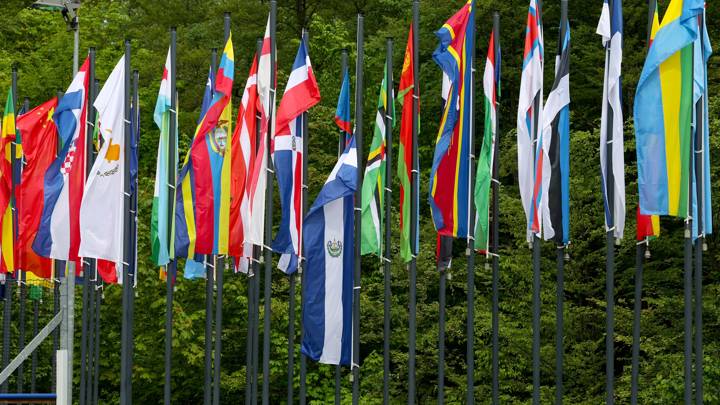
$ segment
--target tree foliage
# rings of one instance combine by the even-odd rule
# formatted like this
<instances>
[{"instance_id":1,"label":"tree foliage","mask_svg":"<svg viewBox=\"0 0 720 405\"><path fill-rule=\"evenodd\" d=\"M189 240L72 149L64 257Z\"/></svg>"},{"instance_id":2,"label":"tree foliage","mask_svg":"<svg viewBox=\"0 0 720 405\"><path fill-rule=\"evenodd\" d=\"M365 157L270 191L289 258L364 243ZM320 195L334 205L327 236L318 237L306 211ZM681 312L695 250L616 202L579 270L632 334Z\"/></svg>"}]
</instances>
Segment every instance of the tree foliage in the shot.
<instances>
[{"instance_id":1,"label":"tree foliage","mask_svg":"<svg viewBox=\"0 0 720 405\"><path fill-rule=\"evenodd\" d=\"M180 151L184 156L195 129L212 48L222 48L224 11L231 11L235 56L235 103L237 107L258 37L264 33L269 2L217 0L87 0L80 9L81 55L90 47L97 47L97 76L104 80L122 53L123 39L132 39L132 66L140 72L141 125L139 207L139 281L135 310L134 399L139 403L160 403L162 397L165 288L150 260L149 228L158 135L152 115L168 45L170 25L178 28L178 71ZM605 240L599 166L599 129L605 52L595 31L602 0L572 0L569 12L573 39L571 62L571 260L566 264L565 351L566 401L576 404L598 404L604 399ZM303 26L310 32L310 53L323 101L310 112L309 163L310 199L315 197L336 159L337 131L332 119L340 85L340 50L349 47L354 66L356 12L365 14L365 134L371 133L375 99L382 76L386 36L395 38L394 64L398 78L411 17L411 0L280 0L278 14L278 94L282 94ZM527 0L478 0L477 69L482 71L493 10L500 10L503 59L500 146L500 267L500 386L502 403L527 403L532 396L531 329L532 261L524 239L525 219L519 199L516 170L515 121L527 6ZM664 218L661 238L651 244L652 258L646 265L642 318L641 404L680 403L683 389L682 222ZM59 14L26 8L28 1L5 2L0 19L0 94L9 87L11 66L19 67L18 93L36 105L65 89L71 80L72 36ZM626 143L628 218L627 236L617 248L615 348L616 396L619 403L629 403L634 261L634 211L637 204L635 149L631 109L645 54L647 9L644 1L625 1L624 103L626 114ZM199 403L203 398L204 282L179 280L175 296L173 340L173 403ZM418 309L417 370L419 403L429 403L436 397L437 355L438 276L434 262L435 235L428 205L422 197L418 273ZM420 136L421 196L425 196L440 112L441 72L431 59L437 43L433 34L464 1L422 2L420 28L420 78L422 129ZM381 403L382 361L383 276L378 259L364 257L361 299L361 403ZM225 278L222 374L221 390L224 403L238 403L244 395L247 298L247 277L228 273ZM451 404L465 401L466 300L464 242L457 243L448 285L446 397ZM720 285L717 271L719 240L711 236L705 256L705 402L720 404ZM408 276L395 247L392 275L391 397L400 404L406 397ZM104 289L100 385L102 404L119 402L121 289L112 285ZM270 403L285 402L287 381L288 278L274 271L272 289ZM476 373L475 388L477 402L489 402L491 376L490 269L480 257L476 270ZM554 395L555 248L545 243L542 264L542 403L550 403ZM711 161L720 161L720 119L718 57L710 59ZM309 363L308 394L313 403L331 402L334 394L332 367ZM560 2L545 2L546 82L552 81ZM51 345L41 347L40 387L49 389ZM707 20L711 38L718 38L720 9L709 1ZM42 321L50 320L52 293L47 291L41 309ZM344 369L342 386L344 402L350 399L349 371ZM476 121L482 130L482 103L478 97ZM713 189L717 192L720 172L713 168ZM392 221L397 221L398 209L395 195Z\"/></svg>"}]
</instances>

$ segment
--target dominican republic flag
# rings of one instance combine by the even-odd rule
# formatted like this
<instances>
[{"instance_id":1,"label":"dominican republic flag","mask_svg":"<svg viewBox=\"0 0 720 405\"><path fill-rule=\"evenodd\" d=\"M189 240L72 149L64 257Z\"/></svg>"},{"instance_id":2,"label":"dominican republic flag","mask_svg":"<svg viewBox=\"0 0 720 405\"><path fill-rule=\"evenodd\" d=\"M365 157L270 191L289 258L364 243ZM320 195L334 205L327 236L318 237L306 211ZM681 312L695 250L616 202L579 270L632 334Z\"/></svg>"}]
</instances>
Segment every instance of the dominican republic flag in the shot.
<instances>
[{"instance_id":1,"label":"dominican republic flag","mask_svg":"<svg viewBox=\"0 0 720 405\"><path fill-rule=\"evenodd\" d=\"M301 41L282 101L280 103L277 114L277 132L273 138L272 147L273 159L279 187L282 210L281 222L278 233L272 245L273 250L282 254L278 268L289 275L297 270L302 238L302 189L304 181L303 172L304 161L303 146L306 135L304 129L303 114L320 101L320 92L313 71L305 42Z\"/></svg>"},{"instance_id":2,"label":"dominican republic flag","mask_svg":"<svg viewBox=\"0 0 720 405\"><path fill-rule=\"evenodd\" d=\"M314 360L326 364L349 365L351 361L352 293L353 285L354 251L354 228L353 224L354 204L353 196L358 186L356 145L353 137L338 161L305 219L304 227L306 260L305 278L303 284L302 307L303 325L302 353Z\"/></svg>"},{"instance_id":3,"label":"dominican republic flag","mask_svg":"<svg viewBox=\"0 0 720 405\"><path fill-rule=\"evenodd\" d=\"M59 103L53 117L58 129L59 143L62 147L55 160L46 171L44 176L43 207L40 223L37 234L33 242L33 249L39 256L62 260L78 260L78 251L80 243L80 230L79 221L80 207L83 196L86 170L86 126L89 59L86 59Z\"/></svg>"},{"instance_id":4,"label":"dominican republic flag","mask_svg":"<svg viewBox=\"0 0 720 405\"><path fill-rule=\"evenodd\" d=\"M542 142L538 142L541 137L541 132L543 108L543 79L544 57L543 32L541 10L536 0L531 0L528 13L518 109L517 122L518 172L520 194L527 221L527 241L531 241L534 233L540 233L540 221L539 208L541 195L539 186L543 175L541 162L536 165L538 159L542 159L541 148Z\"/></svg>"},{"instance_id":5,"label":"dominican republic flag","mask_svg":"<svg viewBox=\"0 0 720 405\"><path fill-rule=\"evenodd\" d=\"M603 91L603 99L600 138L600 149L601 171L604 200L606 231L612 230L616 238L622 239L625 225L625 194L624 161L623 118L621 95L622 89L623 25L622 0L604 1L600 20L596 32L601 35L606 51L605 80ZM607 188L610 180L614 183L612 189Z\"/></svg>"},{"instance_id":6,"label":"dominican republic flag","mask_svg":"<svg viewBox=\"0 0 720 405\"><path fill-rule=\"evenodd\" d=\"M569 110L570 100L569 73L570 51L570 26L566 20L560 27L559 47L555 70L556 74L554 83L544 108L544 122L542 130L542 170L543 174L542 179L542 190L541 211L543 216L542 225L543 236L545 240L553 240L559 245L567 245L569 241L569 158L570 136L569 128L570 122Z\"/></svg>"}]
</instances>

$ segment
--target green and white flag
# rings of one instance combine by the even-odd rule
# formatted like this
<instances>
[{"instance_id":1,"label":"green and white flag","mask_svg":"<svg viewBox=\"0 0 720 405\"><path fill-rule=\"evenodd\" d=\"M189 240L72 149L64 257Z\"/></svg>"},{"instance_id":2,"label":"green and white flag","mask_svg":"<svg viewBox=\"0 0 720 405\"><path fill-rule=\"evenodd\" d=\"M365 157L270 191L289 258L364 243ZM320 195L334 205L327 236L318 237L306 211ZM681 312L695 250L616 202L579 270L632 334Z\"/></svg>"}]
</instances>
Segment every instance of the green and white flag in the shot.
<instances>
[{"instance_id":1,"label":"green and white flag","mask_svg":"<svg viewBox=\"0 0 720 405\"><path fill-rule=\"evenodd\" d=\"M159 266L167 265L171 258L174 258L174 239L169 219L170 214L169 202L175 202L168 185L169 176L170 142L171 136L175 136L175 145L177 145L177 131L170 135L171 91L169 77L171 70L170 51L168 53L154 113L154 120L160 131L155 183L153 199L151 227L152 259L155 264ZM176 150L173 157L175 163L172 167L177 167L178 156Z\"/></svg>"},{"instance_id":2,"label":"green and white flag","mask_svg":"<svg viewBox=\"0 0 720 405\"><path fill-rule=\"evenodd\" d=\"M381 84L373 138L364 174L362 189L362 229L361 254L375 254L380 258L382 254L382 237L381 231L384 220L384 190L386 186L386 135L385 118L389 100L393 102L393 96L388 97L386 90L387 76L387 64L384 78ZM394 123L394 116L392 122Z\"/></svg>"}]
</instances>

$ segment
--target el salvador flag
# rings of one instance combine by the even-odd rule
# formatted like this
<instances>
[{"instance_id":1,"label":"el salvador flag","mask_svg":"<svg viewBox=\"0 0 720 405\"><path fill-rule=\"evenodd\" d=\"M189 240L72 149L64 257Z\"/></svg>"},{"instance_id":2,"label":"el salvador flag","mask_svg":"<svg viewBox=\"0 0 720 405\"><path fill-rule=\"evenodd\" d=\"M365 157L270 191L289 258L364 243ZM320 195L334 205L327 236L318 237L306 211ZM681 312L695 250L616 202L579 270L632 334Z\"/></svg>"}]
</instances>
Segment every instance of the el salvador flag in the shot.
<instances>
[{"instance_id":1,"label":"el salvador flag","mask_svg":"<svg viewBox=\"0 0 720 405\"><path fill-rule=\"evenodd\" d=\"M306 259L305 279L303 285L303 326L302 353L314 360L326 364L349 365L351 361L352 298L354 257L354 229L353 225L354 203L353 196L358 186L356 145L353 137L338 161L305 219L304 227Z\"/></svg>"}]
</instances>

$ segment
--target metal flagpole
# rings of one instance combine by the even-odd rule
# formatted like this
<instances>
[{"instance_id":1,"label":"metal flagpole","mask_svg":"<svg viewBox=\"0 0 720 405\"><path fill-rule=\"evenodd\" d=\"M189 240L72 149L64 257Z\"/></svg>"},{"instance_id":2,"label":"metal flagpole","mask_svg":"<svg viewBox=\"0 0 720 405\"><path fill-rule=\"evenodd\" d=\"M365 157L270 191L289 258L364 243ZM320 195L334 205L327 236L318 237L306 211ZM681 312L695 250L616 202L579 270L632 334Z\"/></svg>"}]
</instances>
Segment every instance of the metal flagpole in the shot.
<instances>
[{"instance_id":1,"label":"metal flagpole","mask_svg":"<svg viewBox=\"0 0 720 405\"><path fill-rule=\"evenodd\" d=\"M272 159L267 159L266 206L264 240L264 296L263 357L263 380L262 401L263 405L268 405L270 401L269 395L270 381L271 313L271 290L273 259L272 251L270 247L272 240L274 191L273 184L274 169ZM268 128L270 132L267 137L267 152L271 151L271 140L275 127L274 123L276 83L276 26L277 2L273 0L270 3L270 70L271 74L270 97L268 116L269 123Z\"/></svg>"},{"instance_id":2,"label":"metal flagpole","mask_svg":"<svg viewBox=\"0 0 720 405\"><path fill-rule=\"evenodd\" d=\"M170 70L168 79L170 84L171 104L169 118L169 138L167 192L170 196L167 209L168 215L168 238L167 245L170 250L174 249L174 231L173 227L174 221L175 195L177 171L177 163L175 159L177 146L176 141L177 108L176 85L176 47L177 33L175 27L170 27ZM171 258L166 267L166 302L164 370L165 374L164 389L164 405L170 405L172 397L172 347L174 286L177 262L174 258L174 252L169 251Z\"/></svg>"},{"instance_id":3,"label":"metal flagpole","mask_svg":"<svg viewBox=\"0 0 720 405\"><path fill-rule=\"evenodd\" d=\"M53 314L56 315L60 312L60 282L59 269L64 269L64 262L52 259L53 273ZM60 328L56 328L53 332L53 354L51 357L52 375L51 382L51 390L56 392L58 371L57 357L60 346ZM57 92L58 104L64 95L62 91L58 90Z\"/></svg>"},{"instance_id":4,"label":"metal flagpole","mask_svg":"<svg viewBox=\"0 0 720 405\"><path fill-rule=\"evenodd\" d=\"M253 257L251 265L253 275L251 279L252 296L253 300L250 306L252 310L252 380L251 403L257 403L258 393L259 369L259 306L260 284L260 257L262 253L260 246L253 246ZM259 111L256 114L256 153L259 148L262 141L262 133L261 131L262 117ZM257 49L258 67L261 59L264 42L264 37L257 40ZM260 87L256 85L256 89L259 98ZM257 73L259 79L261 73L259 67Z\"/></svg>"},{"instance_id":5,"label":"metal flagpole","mask_svg":"<svg viewBox=\"0 0 720 405\"><path fill-rule=\"evenodd\" d=\"M128 405L132 403L131 373L130 366L131 349L130 320L129 315L131 302L132 288L132 281L130 277L131 245L130 239L132 218L130 214L131 204L129 166L130 166L131 132L130 104L131 100L131 82L130 67L131 47L130 40L125 40L125 82L124 107L125 111L124 146L124 161L126 173L124 181L124 204L125 208L124 231L124 240L123 286L122 304L123 308L122 329L123 334L121 344L121 368L120 399L121 405Z\"/></svg>"},{"instance_id":6,"label":"metal flagpole","mask_svg":"<svg viewBox=\"0 0 720 405\"><path fill-rule=\"evenodd\" d=\"M21 269L17 268L17 260L15 261L17 270L16 277L18 281L19 295L19 327L18 352L22 351L25 347L25 339L26 319L25 321L27 291L26 280L26 272ZM15 191L20 180L17 175L15 168L17 161L16 153L18 144L16 140L11 143L11 167L12 187L11 204L12 210L13 238L15 245L18 240L18 217L19 213ZM17 392L20 393L24 391L24 365L22 362L17 369ZM17 120L17 83L15 80L13 92L13 107Z\"/></svg>"},{"instance_id":7,"label":"metal flagpole","mask_svg":"<svg viewBox=\"0 0 720 405\"><path fill-rule=\"evenodd\" d=\"M37 350L33 352L31 359L31 393L36 393L37 362ZM39 299L33 299L33 336L37 336L39 329L38 321L39 321Z\"/></svg>"},{"instance_id":8,"label":"metal flagpole","mask_svg":"<svg viewBox=\"0 0 720 405\"><path fill-rule=\"evenodd\" d=\"M214 293L215 259L215 255L204 255L204 264L206 275L206 281L205 298L206 302L205 311L205 326L204 363L205 367L204 376L204 405L211 405L212 401L212 385L213 371L212 367L213 355L213 303ZM211 68L214 72L217 67L217 48L212 48L211 53Z\"/></svg>"},{"instance_id":9,"label":"metal flagpole","mask_svg":"<svg viewBox=\"0 0 720 405\"><path fill-rule=\"evenodd\" d=\"M87 356L88 350L88 330L89 314L88 310L90 298L89 293L91 286L90 278L91 260L83 258L81 263L83 267L83 282L82 303L80 357L80 382L79 397L80 405L86 404L88 360ZM92 155L93 146L94 114L94 109L92 106L95 98L94 87L90 85L88 91L88 102L86 116L86 138L85 147L86 171L85 175L86 179L89 177L92 167L90 163ZM88 83L94 83L95 77L95 48L89 48L89 69L88 73L89 79Z\"/></svg>"},{"instance_id":10,"label":"metal flagpole","mask_svg":"<svg viewBox=\"0 0 720 405\"><path fill-rule=\"evenodd\" d=\"M360 299L361 277L361 242L362 238L361 217L361 188L364 170L362 159L357 158L357 188L355 196L354 216L355 236L355 248L353 287L352 352L351 368L352 372L352 405L358 405L359 399L360 379L359 375L360 359L359 353L360 349ZM357 48L356 71L355 118L355 140L358 157L363 155L363 124L364 82L363 70L364 64L364 14L358 14L357 21Z\"/></svg>"},{"instance_id":11,"label":"metal flagpole","mask_svg":"<svg viewBox=\"0 0 720 405\"><path fill-rule=\"evenodd\" d=\"M470 165L469 166L469 177L470 181L468 199L468 207L469 211L467 243L466 253L467 261L467 296L466 309L467 313L466 332L467 336L466 357L466 401L469 405L474 403L475 366L474 349L474 332L475 316L474 312L475 298L475 266L474 225L476 221L476 210L471 195L474 191L476 179L476 163L475 146L476 124L474 112L475 108L475 96L476 92L475 85L475 64L476 46L470 51L471 63L470 94L471 98L470 107L470 121L471 125L470 134L470 143L468 151ZM475 30L471 35L474 44L475 42Z\"/></svg>"},{"instance_id":12,"label":"metal flagpole","mask_svg":"<svg viewBox=\"0 0 720 405\"><path fill-rule=\"evenodd\" d=\"M413 19L412 23L413 41L413 67L412 146L411 190L410 213L410 230L411 260L409 264L409 344L408 363L409 369L408 374L408 405L414 405L416 401L416 343L417 321L416 317L417 301L417 261L416 256L418 251L417 242L418 202L419 182L418 147L419 119L419 38L419 16L420 0L413 0Z\"/></svg>"},{"instance_id":13,"label":"metal flagpole","mask_svg":"<svg viewBox=\"0 0 720 405\"><path fill-rule=\"evenodd\" d=\"M132 404L132 381L134 349L134 313L135 287L137 267L137 224L138 218L137 214L138 204L138 182L137 177L133 180L135 192L132 193L130 211L130 260L129 264L130 288L128 295L128 308L129 326L128 330L129 338L128 346L129 350L127 370L129 374L128 383L129 383L128 398ZM139 71L133 70L133 93L134 116L131 121L134 126L135 140L131 138L131 147L137 149L140 134L139 127ZM132 149L127 149L128 161L129 163ZM130 165L128 162L128 177L130 172Z\"/></svg>"},{"instance_id":14,"label":"metal flagpole","mask_svg":"<svg viewBox=\"0 0 720 405\"><path fill-rule=\"evenodd\" d=\"M101 337L100 322L100 308L103 297L102 286L102 282L97 271L97 260L92 260L95 284L93 289L95 300L94 308L95 330L95 344L93 356L93 382L90 404L94 405L99 402L99 357ZM99 80L95 78L94 82L89 85L93 85L93 93L98 94L100 85ZM98 152L93 146L91 156L91 162L94 162L97 157Z\"/></svg>"},{"instance_id":15,"label":"metal flagpole","mask_svg":"<svg viewBox=\"0 0 720 405\"><path fill-rule=\"evenodd\" d=\"M496 90L496 106L495 104L496 118L494 123L495 129L496 139L494 143L492 177L493 198L492 247L492 405L499 405L499 183L499 151L500 123L499 101L501 92L500 89L500 81L495 82ZM496 10L493 14L493 38L494 40L493 47L498 56L500 52L500 14Z\"/></svg>"},{"instance_id":16,"label":"metal flagpole","mask_svg":"<svg viewBox=\"0 0 720 405\"><path fill-rule=\"evenodd\" d=\"M215 338L214 361L213 404L218 405L220 401L221 371L222 330L223 285L225 265L225 255L218 255L216 258L216 289L215 322ZM224 42L227 43L230 33L230 12L224 12Z\"/></svg>"},{"instance_id":17,"label":"metal flagpole","mask_svg":"<svg viewBox=\"0 0 720 405\"><path fill-rule=\"evenodd\" d=\"M383 404L389 404L390 351L391 319L391 258L392 253L391 244L392 225L391 221L392 181L392 139L394 107L393 56L393 38L387 38L386 45L386 74L387 80L385 84L386 104L384 120L385 132L385 148L386 154L384 194L385 212L385 234L383 263L384 267L384 304L383 355L384 370L383 375Z\"/></svg>"},{"instance_id":18,"label":"metal flagpole","mask_svg":"<svg viewBox=\"0 0 720 405\"><path fill-rule=\"evenodd\" d=\"M696 405L703 405L703 376L704 372L703 359L704 355L703 344L703 252L705 248L705 216L709 214L705 212L705 152L704 146L705 132L705 109L707 101L704 93L696 105L695 164L695 169L697 189L696 199L697 203L697 222L698 236L695 242L695 271L694 275L695 303L695 375ZM705 45L703 39L700 39L700 54L703 59L694 62L704 64ZM699 18L699 31L704 37L705 17L702 13ZM707 69L705 65L703 72ZM706 81L705 77L700 79Z\"/></svg>"},{"instance_id":19,"label":"metal flagpole","mask_svg":"<svg viewBox=\"0 0 720 405\"><path fill-rule=\"evenodd\" d=\"M439 325L438 350L439 354L438 367L438 396L437 401L438 405L444 404L445 355L445 341L446 293L446 286L448 269L442 266L437 269L440 271L439 284ZM442 238L438 239L438 243L441 243Z\"/></svg>"}]
</instances>

